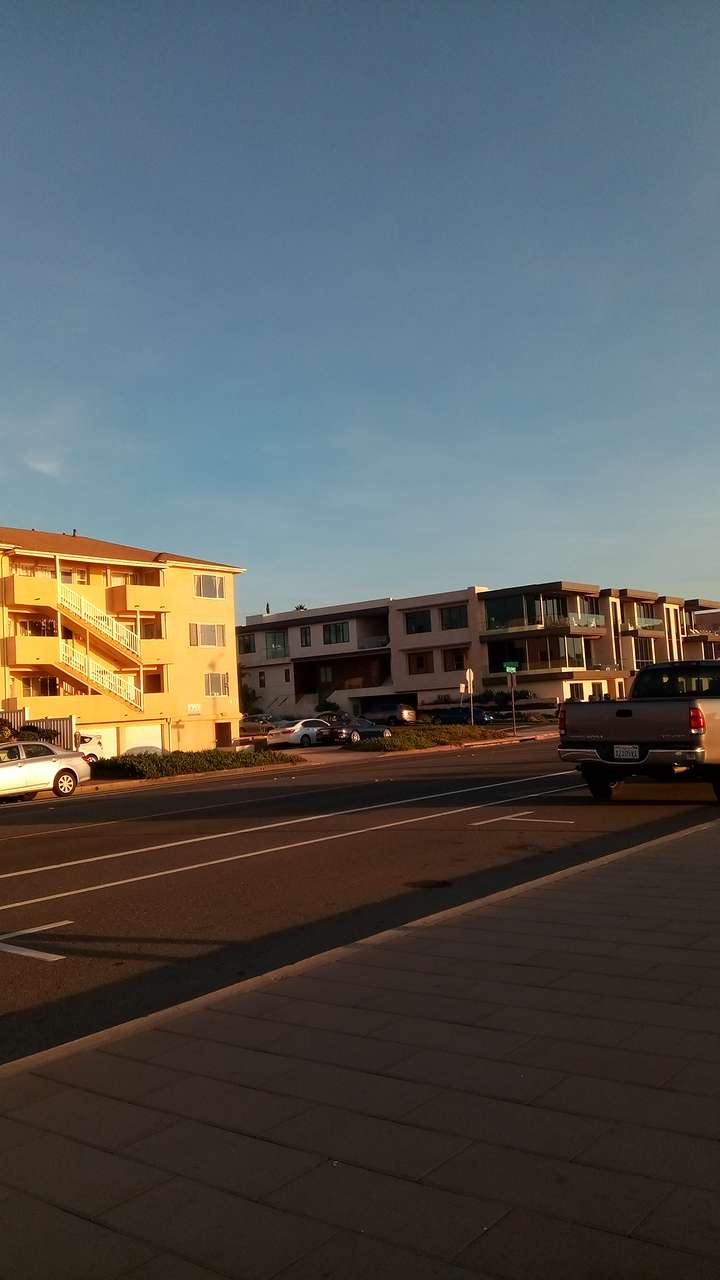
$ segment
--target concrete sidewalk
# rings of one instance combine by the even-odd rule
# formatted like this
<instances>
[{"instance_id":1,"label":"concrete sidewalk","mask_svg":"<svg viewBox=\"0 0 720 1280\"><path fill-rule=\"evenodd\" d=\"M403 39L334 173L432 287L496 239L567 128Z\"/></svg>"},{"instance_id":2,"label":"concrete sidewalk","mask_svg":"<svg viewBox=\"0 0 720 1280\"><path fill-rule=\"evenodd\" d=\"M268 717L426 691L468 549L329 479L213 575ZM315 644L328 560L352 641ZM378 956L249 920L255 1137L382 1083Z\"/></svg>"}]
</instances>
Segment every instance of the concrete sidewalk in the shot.
<instances>
[{"instance_id":1,"label":"concrete sidewalk","mask_svg":"<svg viewBox=\"0 0 720 1280\"><path fill-rule=\"evenodd\" d=\"M0 1277L4 1280L218 1280L429 1280L611 1280L720 1280L720 823L681 837L667 838L357 944L73 1046L0 1069Z\"/></svg>"}]
</instances>

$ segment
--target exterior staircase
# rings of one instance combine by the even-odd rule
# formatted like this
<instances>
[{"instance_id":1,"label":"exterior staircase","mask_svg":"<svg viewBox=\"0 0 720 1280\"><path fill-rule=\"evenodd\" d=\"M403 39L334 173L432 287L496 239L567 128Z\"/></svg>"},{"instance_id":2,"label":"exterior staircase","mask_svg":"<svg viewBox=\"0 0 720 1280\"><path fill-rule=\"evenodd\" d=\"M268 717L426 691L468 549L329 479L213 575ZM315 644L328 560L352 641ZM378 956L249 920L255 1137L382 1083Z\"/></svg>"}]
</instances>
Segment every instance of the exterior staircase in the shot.
<instances>
[{"instance_id":1,"label":"exterior staircase","mask_svg":"<svg viewBox=\"0 0 720 1280\"><path fill-rule=\"evenodd\" d=\"M61 612L72 620L81 622L94 637L112 646L113 649L120 652L125 660L129 659L140 665L140 640L137 634L111 616L105 613L70 587L60 583L58 598L58 606Z\"/></svg>"},{"instance_id":2,"label":"exterior staircase","mask_svg":"<svg viewBox=\"0 0 720 1280\"><path fill-rule=\"evenodd\" d=\"M66 642L60 641L60 650L59 665L63 671L70 672L98 690L112 695L139 710L143 710L143 692L134 682L96 661Z\"/></svg>"}]
</instances>

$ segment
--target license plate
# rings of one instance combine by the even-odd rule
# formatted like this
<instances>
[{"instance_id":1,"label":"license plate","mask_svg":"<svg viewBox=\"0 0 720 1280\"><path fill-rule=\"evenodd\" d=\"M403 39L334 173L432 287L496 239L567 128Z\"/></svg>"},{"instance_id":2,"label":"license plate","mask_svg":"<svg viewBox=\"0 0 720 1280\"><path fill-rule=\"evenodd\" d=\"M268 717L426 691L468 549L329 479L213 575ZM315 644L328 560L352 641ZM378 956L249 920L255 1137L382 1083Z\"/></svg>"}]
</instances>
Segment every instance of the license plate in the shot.
<instances>
[{"instance_id":1,"label":"license plate","mask_svg":"<svg viewBox=\"0 0 720 1280\"><path fill-rule=\"evenodd\" d=\"M639 760L640 756L639 746L635 745L615 745L613 754L615 760Z\"/></svg>"}]
</instances>

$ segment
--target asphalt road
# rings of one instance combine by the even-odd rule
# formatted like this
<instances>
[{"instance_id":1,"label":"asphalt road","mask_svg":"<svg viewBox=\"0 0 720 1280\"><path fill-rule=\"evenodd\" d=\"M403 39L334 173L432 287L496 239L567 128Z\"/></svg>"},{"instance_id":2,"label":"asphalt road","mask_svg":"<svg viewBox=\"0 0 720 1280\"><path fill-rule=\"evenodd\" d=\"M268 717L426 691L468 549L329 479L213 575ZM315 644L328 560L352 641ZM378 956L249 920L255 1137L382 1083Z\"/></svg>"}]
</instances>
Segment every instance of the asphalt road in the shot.
<instances>
[{"instance_id":1,"label":"asphalt road","mask_svg":"<svg viewBox=\"0 0 720 1280\"><path fill-rule=\"evenodd\" d=\"M365 756L318 769L287 768L270 775L211 779L134 790L0 805L0 1061L7 1061L150 1012L324 950L535 877L702 822L719 814L709 787L630 783L610 805L594 805L576 773L558 761L554 741L413 756Z\"/></svg>"}]
</instances>

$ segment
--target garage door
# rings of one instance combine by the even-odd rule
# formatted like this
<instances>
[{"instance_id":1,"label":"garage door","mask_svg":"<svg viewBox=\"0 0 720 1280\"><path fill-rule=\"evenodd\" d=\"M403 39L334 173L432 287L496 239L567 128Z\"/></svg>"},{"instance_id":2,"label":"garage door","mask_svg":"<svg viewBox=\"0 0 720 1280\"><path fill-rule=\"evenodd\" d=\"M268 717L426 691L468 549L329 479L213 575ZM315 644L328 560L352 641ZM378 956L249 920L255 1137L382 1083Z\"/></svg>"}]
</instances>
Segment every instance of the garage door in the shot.
<instances>
[{"instance_id":1,"label":"garage door","mask_svg":"<svg viewBox=\"0 0 720 1280\"><path fill-rule=\"evenodd\" d=\"M158 724L129 725L124 729L125 745L126 750L131 747L152 745L162 747L162 726Z\"/></svg>"}]
</instances>

